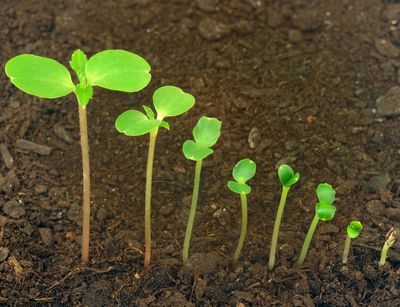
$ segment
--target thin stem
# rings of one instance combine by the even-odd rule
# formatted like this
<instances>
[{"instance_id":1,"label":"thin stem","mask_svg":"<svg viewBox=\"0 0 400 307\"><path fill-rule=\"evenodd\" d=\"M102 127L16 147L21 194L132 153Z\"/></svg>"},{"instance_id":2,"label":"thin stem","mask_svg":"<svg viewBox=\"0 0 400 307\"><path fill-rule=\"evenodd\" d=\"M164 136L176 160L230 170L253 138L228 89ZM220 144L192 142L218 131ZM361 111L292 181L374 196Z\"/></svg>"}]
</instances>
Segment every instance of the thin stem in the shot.
<instances>
[{"instance_id":1,"label":"thin stem","mask_svg":"<svg viewBox=\"0 0 400 307\"><path fill-rule=\"evenodd\" d=\"M150 265L151 255L151 205L152 183L153 165L154 157L154 153L157 135L158 131L158 127L150 132L150 136L148 156L146 174L146 178L145 201L145 251L144 266L147 267Z\"/></svg>"},{"instance_id":2,"label":"thin stem","mask_svg":"<svg viewBox=\"0 0 400 307\"><path fill-rule=\"evenodd\" d=\"M342 263L345 264L347 263L348 257L349 252L351 243L351 238L348 236L347 235L344 247L342 259Z\"/></svg>"},{"instance_id":3,"label":"thin stem","mask_svg":"<svg viewBox=\"0 0 400 307\"><path fill-rule=\"evenodd\" d=\"M191 206L189 214L187 226L184 241L182 255L183 263L186 264L188 260L189 254L189 248L190 242L193 226L196 210L198 199L200 180L202 160L200 160L196 162L195 174L193 190Z\"/></svg>"},{"instance_id":4,"label":"thin stem","mask_svg":"<svg viewBox=\"0 0 400 307\"><path fill-rule=\"evenodd\" d=\"M82 106L79 106L79 112L80 134L80 141L82 153L82 159L83 181L83 213L82 236L82 262L87 264L89 257L90 228L90 172L89 151L88 136L87 119L86 108Z\"/></svg>"},{"instance_id":5,"label":"thin stem","mask_svg":"<svg viewBox=\"0 0 400 307\"><path fill-rule=\"evenodd\" d=\"M297 266L300 267L303 263L307 254L310 243L314 233L319 221L319 218L317 214L316 213L312 221L312 222L308 231L304 242L302 248L299 258L297 262Z\"/></svg>"},{"instance_id":6,"label":"thin stem","mask_svg":"<svg viewBox=\"0 0 400 307\"><path fill-rule=\"evenodd\" d=\"M387 241L386 241L383 246L381 253L380 261L379 262L379 266L381 266L385 265L388 251L391 245L389 245Z\"/></svg>"},{"instance_id":7,"label":"thin stem","mask_svg":"<svg viewBox=\"0 0 400 307\"><path fill-rule=\"evenodd\" d=\"M246 236L247 230L247 219L248 221L247 212L247 199L246 194L240 194L241 199L242 213L242 221L240 238L239 239L236 250L233 257L234 262L235 262L239 259L244 242Z\"/></svg>"},{"instance_id":8,"label":"thin stem","mask_svg":"<svg viewBox=\"0 0 400 307\"><path fill-rule=\"evenodd\" d=\"M275 262L276 250L279 233L279 230L286 200L288 192L290 188L291 187L287 187L283 186L280 200L274 226L271 244L270 251L268 267L269 270L272 270L274 266Z\"/></svg>"}]
</instances>

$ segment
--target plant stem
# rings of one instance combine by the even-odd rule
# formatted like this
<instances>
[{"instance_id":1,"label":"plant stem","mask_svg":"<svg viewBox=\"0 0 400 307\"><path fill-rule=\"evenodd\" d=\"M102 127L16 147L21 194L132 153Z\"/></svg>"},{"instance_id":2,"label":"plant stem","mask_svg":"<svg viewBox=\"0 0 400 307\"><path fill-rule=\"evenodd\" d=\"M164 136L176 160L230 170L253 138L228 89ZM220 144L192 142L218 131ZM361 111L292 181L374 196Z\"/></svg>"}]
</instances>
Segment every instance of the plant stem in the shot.
<instances>
[{"instance_id":1,"label":"plant stem","mask_svg":"<svg viewBox=\"0 0 400 307\"><path fill-rule=\"evenodd\" d=\"M154 154L156 139L158 131L158 127L150 132L150 136L148 156L146 174L146 178L145 201L145 251L144 266L147 267L150 265L151 255L151 204L152 184L153 164L154 158Z\"/></svg>"},{"instance_id":2,"label":"plant stem","mask_svg":"<svg viewBox=\"0 0 400 307\"><path fill-rule=\"evenodd\" d=\"M343 253L342 259L342 263L345 264L347 263L348 257L349 252L351 243L351 238L348 236L347 235L344 248Z\"/></svg>"},{"instance_id":3,"label":"plant stem","mask_svg":"<svg viewBox=\"0 0 400 307\"><path fill-rule=\"evenodd\" d=\"M188 260L189 254L189 248L190 242L196 210L198 199L200 180L202 160L196 161L195 174L193 190L191 206L188 219L186 231L184 241L182 255L183 263L186 264Z\"/></svg>"},{"instance_id":4,"label":"plant stem","mask_svg":"<svg viewBox=\"0 0 400 307\"><path fill-rule=\"evenodd\" d=\"M280 200L274 226L271 244L270 251L268 267L269 271L273 269L275 263L275 259L277 243L279 234L279 230L286 200L288 192L290 188L291 187L287 187L283 186Z\"/></svg>"},{"instance_id":5,"label":"plant stem","mask_svg":"<svg viewBox=\"0 0 400 307\"><path fill-rule=\"evenodd\" d=\"M79 112L80 134L80 140L82 155L83 184L83 213L82 236L82 262L87 264L89 257L90 228L90 172L89 151L88 136L87 119L86 108L82 106L79 106Z\"/></svg>"},{"instance_id":6,"label":"plant stem","mask_svg":"<svg viewBox=\"0 0 400 307\"><path fill-rule=\"evenodd\" d=\"M300 267L303 263L307 254L310 243L316 228L319 221L319 218L317 214L316 213L312 221L312 222L308 231L304 242L302 248L299 258L297 262L297 266Z\"/></svg>"},{"instance_id":7,"label":"plant stem","mask_svg":"<svg viewBox=\"0 0 400 307\"><path fill-rule=\"evenodd\" d=\"M380 261L379 262L379 266L381 266L385 265L388 251L391 245L386 241L383 246L381 253Z\"/></svg>"},{"instance_id":8,"label":"plant stem","mask_svg":"<svg viewBox=\"0 0 400 307\"><path fill-rule=\"evenodd\" d=\"M242 213L242 221L240 238L239 239L236 250L233 257L234 262L235 262L239 259L246 235L247 231L247 219L248 221L247 212L247 199L246 194L240 194L241 199Z\"/></svg>"}]
</instances>

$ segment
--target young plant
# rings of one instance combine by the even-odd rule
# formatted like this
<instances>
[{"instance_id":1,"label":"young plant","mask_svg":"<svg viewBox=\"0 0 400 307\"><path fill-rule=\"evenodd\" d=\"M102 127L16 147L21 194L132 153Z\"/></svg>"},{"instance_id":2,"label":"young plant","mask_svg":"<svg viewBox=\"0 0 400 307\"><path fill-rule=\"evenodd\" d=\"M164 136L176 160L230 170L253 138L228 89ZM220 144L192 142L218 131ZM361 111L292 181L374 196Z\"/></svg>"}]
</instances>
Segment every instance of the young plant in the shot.
<instances>
[{"instance_id":1,"label":"young plant","mask_svg":"<svg viewBox=\"0 0 400 307\"><path fill-rule=\"evenodd\" d=\"M280 226L286 200L290 187L298 181L300 177L300 173L294 173L293 169L289 165L283 164L278 167L278 173L279 179L282 185L282 191L274 226L272 238L268 265L268 269L270 270L274 269L276 250Z\"/></svg>"},{"instance_id":2,"label":"young plant","mask_svg":"<svg viewBox=\"0 0 400 307\"><path fill-rule=\"evenodd\" d=\"M336 193L332 186L326 183L322 184L319 184L316 190L317 196L319 201L315 207L316 212L306 236L305 240L303 244L299 258L297 262L297 266L299 267L303 264L308 251L309 246L314 233L319 221L319 220L326 221L332 220L335 214L336 209L333 203Z\"/></svg>"},{"instance_id":3,"label":"young plant","mask_svg":"<svg viewBox=\"0 0 400 307\"><path fill-rule=\"evenodd\" d=\"M153 96L153 103L157 114L156 118L152 109L147 106L143 106L146 114L135 110L129 110L122 113L116 120L116 128L119 132L129 136L140 136L149 133L150 137L148 155L146 175L145 198L145 251L144 266L147 267L150 265L151 253L151 203L152 183L153 165L155 145L159 127L162 127L169 130L169 124L163 120L164 118L177 116L183 114L194 106L195 102L195 98L191 95L174 86L164 86L157 89Z\"/></svg>"},{"instance_id":4,"label":"young plant","mask_svg":"<svg viewBox=\"0 0 400 307\"><path fill-rule=\"evenodd\" d=\"M347 235L343 252L342 261L343 265L347 263L351 242L351 239L354 239L358 237L363 227L361 222L359 221L352 221L348 224L347 229Z\"/></svg>"},{"instance_id":5,"label":"young plant","mask_svg":"<svg viewBox=\"0 0 400 307\"><path fill-rule=\"evenodd\" d=\"M249 159L243 159L238 162L233 169L232 175L235 181L228 181L228 188L233 192L239 194L241 199L242 213L242 220L240 237L233 257L234 263L239 259L246 235L247 231L247 196L251 191L251 187L245 183L250 179L253 178L256 172L256 163Z\"/></svg>"},{"instance_id":6,"label":"young plant","mask_svg":"<svg viewBox=\"0 0 400 307\"><path fill-rule=\"evenodd\" d=\"M55 99L74 93L77 99L79 108L79 117L82 158L83 180L83 218L82 241L82 262L86 263L89 258L90 216L90 174L89 151L86 107L93 95L93 87L98 86L106 89L125 92L136 92L144 88L150 81L151 77L149 64L140 56L124 50L107 50L97 53L89 59L81 50L77 50L71 55L70 66L77 76L79 82L74 85L69 71L64 65L50 58L29 54L21 54L9 60L5 67L6 74L17 88L31 95L43 98Z\"/></svg>"},{"instance_id":7,"label":"young plant","mask_svg":"<svg viewBox=\"0 0 400 307\"><path fill-rule=\"evenodd\" d=\"M381 266L385 265L389 248L393 246L396 241L396 231L392 227L386 235L386 240L383 246L381 253L379 264L379 266Z\"/></svg>"},{"instance_id":8,"label":"young plant","mask_svg":"<svg viewBox=\"0 0 400 307\"><path fill-rule=\"evenodd\" d=\"M221 123L217 118L201 117L193 130L194 141L190 140L185 141L182 148L185 157L190 160L196 161L195 174L192 198L191 206L188 219L183 246L182 257L184 265L187 263L189 255L189 248L198 199L200 181L201 169L203 159L212 154L214 152L211 148L217 141L220 135Z\"/></svg>"}]
</instances>

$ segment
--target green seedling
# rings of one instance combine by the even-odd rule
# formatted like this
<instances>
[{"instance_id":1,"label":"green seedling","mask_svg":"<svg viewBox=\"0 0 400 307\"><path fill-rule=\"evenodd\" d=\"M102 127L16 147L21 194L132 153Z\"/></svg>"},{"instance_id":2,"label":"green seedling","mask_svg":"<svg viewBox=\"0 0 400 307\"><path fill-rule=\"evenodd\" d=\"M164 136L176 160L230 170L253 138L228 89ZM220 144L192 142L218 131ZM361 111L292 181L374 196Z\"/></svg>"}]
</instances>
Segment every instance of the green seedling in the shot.
<instances>
[{"instance_id":1,"label":"green seedling","mask_svg":"<svg viewBox=\"0 0 400 307\"><path fill-rule=\"evenodd\" d=\"M279 179L282 185L282 191L274 226L271 244L270 251L268 267L269 271L273 269L275 263L275 259L277 243L279 234L279 230L286 200L290 187L298 181L300 177L300 173L294 173L293 169L289 165L283 164L278 167L278 173Z\"/></svg>"},{"instance_id":2,"label":"green seedling","mask_svg":"<svg viewBox=\"0 0 400 307\"><path fill-rule=\"evenodd\" d=\"M386 240L383 246L381 253L379 264L379 266L381 266L385 265L389 248L393 246L396 241L396 231L392 227L386 235Z\"/></svg>"},{"instance_id":3,"label":"green seedling","mask_svg":"<svg viewBox=\"0 0 400 307\"><path fill-rule=\"evenodd\" d=\"M162 127L169 130L169 124L163 120L164 118L177 116L183 114L194 106L195 102L195 98L191 95L174 86L164 86L157 89L153 96L153 103L157 114L156 118L152 109L147 106L143 106L145 113L135 110L129 110L122 113L117 119L115 124L118 131L128 136L140 136L149 133L150 137L148 155L146 175L145 200L145 248L144 267L150 266L151 254L151 205L152 183L153 165L155 145L159 127Z\"/></svg>"},{"instance_id":4,"label":"green seedling","mask_svg":"<svg viewBox=\"0 0 400 307\"><path fill-rule=\"evenodd\" d=\"M243 159L238 162L233 169L232 175L235 181L228 181L227 185L230 190L235 193L239 194L241 199L242 213L242 220L240 237L233 257L234 263L239 259L243 246L247 231L247 196L251 191L251 187L245 183L255 176L256 170L256 163L249 159Z\"/></svg>"},{"instance_id":5,"label":"green seedling","mask_svg":"<svg viewBox=\"0 0 400 307\"><path fill-rule=\"evenodd\" d=\"M149 65L144 59L137 55L123 50L107 50L100 52L89 58L80 50L76 50L72 55L70 62L70 66L77 76L79 82L74 85L69 71L64 65L50 58L29 54L21 54L9 60L5 67L6 74L17 88L31 95L43 98L55 99L74 93L77 98L79 109L79 117L82 157L83 181L83 213L82 246L82 262L86 263L89 258L90 220L90 174L89 151L86 107L93 95L93 87L98 86L106 89L125 92L136 92L144 88L149 83L151 78Z\"/></svg>"},{"instance_id":6,"label":"green seedling","mask_svg":"<svg viewBox=\"0 0 400 307\"><path fill-rule=\"evenodd\" d=\"M359 221L352 221L348 224L347 229L347 234L344 248L342 258L342 263L345 264L347 263L349 251L350 250L351 240L357 238L359 235L363 227L361 222Z\"/></svg>"},{"instance_id":7,"label":"green seedling","mask_svg":"<svg viewBox=\"0 0 400 307\"><path fill-rule=\"evenodd\" d=\"M326 183L322 184L319 184L316 191L319 202L315 205L315 215L308 231L304 242L302 248L299 258L297 262L297 266L299 267L303 264L309 248L310 243L316 228L318 224L319 220L326 221L332 220L335 214L336 209L333 203L336 193L332 186Z\"/></svg>"},{"instance_id":8,"label":"green seedling","mask_svg":"<svg viewBox=\"0 0 400 307\"><path fill-rule=\"evenodd\" d=\"M182 257L184 265L187 263L189 255L189 248L198 199L200 180L202 162L205 158L213 153L212 147L217 141L220 135L221 123L217 118L201 117L193 130L194 141L190 140L185 141L182 148L186 158L190 160L196 161L195 174L191 206L188 219L183 246Z\"/></svg>"}]
</instances>

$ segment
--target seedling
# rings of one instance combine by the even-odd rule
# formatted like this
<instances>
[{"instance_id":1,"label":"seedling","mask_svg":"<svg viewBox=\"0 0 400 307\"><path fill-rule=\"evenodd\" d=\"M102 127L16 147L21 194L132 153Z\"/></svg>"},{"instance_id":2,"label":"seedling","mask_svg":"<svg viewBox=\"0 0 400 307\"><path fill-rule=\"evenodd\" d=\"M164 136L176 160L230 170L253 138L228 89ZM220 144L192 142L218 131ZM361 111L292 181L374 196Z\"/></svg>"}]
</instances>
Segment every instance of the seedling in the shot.
<instances>
[{"instance_id":1,"label":"seedling","mask_svg":"<svg viewBox=\"0 0 400 307\"><path fill-rule=\"evenodd\" d=\"M316 212L306 236L299 258L297 262L297 266L300 267L303 263L307 254L310 243L316 228L318 224L319 220L326 221L332 220L335 214L336 209L333 203L336 193L332 186L326 183L322 184L319 184L316 190L317 195L319 202L317 203L315 208Z\"/></svg>"},{"instance_id":2,"label":"seedling","mask_svg":"<svg viewBox=\"0 0 400 307\"><path fill-rule=\"evenodd\" d=\"M379 262L379 266L381 266L385 265L389 248L393 246L396 241L396 232L393 227L392 227L386 235L386 240L383 246L381 253L380 261Z\"/></svg>"},{"instance_id":3,"label":"seedling","mask_svg":"<svg viewBox=\"0 0 400 307\"><path fill-rule=\"evenodd\" d=\"M129 110L122 113L117 119L115 124L118 131L128 136L139 136L149 133L150 137L148 155L146 175L145 202L145 251L144 266L147 267L150 265L151 255L151 205L152 183L153 165L155 145L159 127L162 127L169 130L169 124L163 120L164 118L177 116L182 114L192 108L195 103L195 98L191 95L182 91L180 88L173 86L164 86L157 89L153 96L153 103L157 114L156 118L152 109L147 106L143 106L146 114L136 110Z\"/></svg>"},{"instance_id":4,"label":"seedling","mask_svg":"<svg viewBox=\"0 0 400 307\"><path fill-rule=\"evenodd\" d=\"M282 185L282 189L281 196L278 208L277 214L274 225L269 258L268 269L271 270L273 269L275 263L275 259L277 243L279 234L279 230L282 217L286 200L290 187L298 181L300 177L300 173L294 173L293 169L289 165L283 164L278 167L278 173L279 179Z\"/></svg>"},{"instance_id":5,"label":"seedling","mask_svg":"<svg viewBox=\"0 0 400 307\"><path fill-rule=\"evenodd\" d=\"M82 158L83 180L83 218L82 241L82 262L86 263L89 258L90 216L90 173L89 152L86 107L93 95L93 87L98 86L106 89L125 92L136 92L144 88L149 83L151 78L149 65L144 59L137 55L123 50L107 50L97 53L88 60L85 54L81 50L77 50L71 55L70 66L76 74L79 82L74 85L69 71L64 65L50 58L29 54L21 54L9 60L5 67L6 74L17 88L27 93L37 97L53 99L65 96L73 92L77 98L79 109L79 116Z\"/></svg>"},{"instance_id":6,"label":"seedling","mask_svg":"<svg viewBox=\"0 0 400 307\"><path fill-rule=\"evenodd\" d=\"M243 159L238 162L233 169L232 175L235 181L228 181L228 188L233 192L239 194L241 199L242 213L242 220L240 237L233 257L234 263L239 259L246 235L247 231L247 196L251 191L251 187L245 183L250 179L254 177L256 170L256 163L249 159Z\"/></svg>"},{"instance_id":7,"label":"seedling","mask_svg":"<svg viewBox=\"0 0 400 307\"><path fill-rule=\"evenodd\" d=\"M345 264L347 263L348 257L349 252L351 243L351 239L354 239L358 237L363 227L361 222L359 221L352 221L348 224L347 229L347 233L343 254L342 259L342 263Z\"/></svg>"},{"instance_id":8,"label":"seedling","mask_svg":"<svg viewBox=\"0 0 400 307\"><path fill-rule=\"evenodd\" d=\"M186 158L190 160L196 161L195 174L192 198L191 206L188 219L183 246L182 257L184 265L187 263L189 254L189 248L198 199L200 180L202 162L205 158L213 153L212 147L217 141L220 135L221 123L217 118L201 117L193 130L194 141L190 140L185 141L183 145L183 152Z\"/></svg>"}]
</instances>

